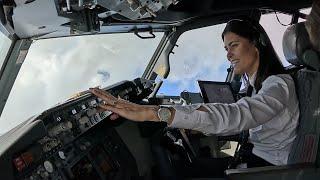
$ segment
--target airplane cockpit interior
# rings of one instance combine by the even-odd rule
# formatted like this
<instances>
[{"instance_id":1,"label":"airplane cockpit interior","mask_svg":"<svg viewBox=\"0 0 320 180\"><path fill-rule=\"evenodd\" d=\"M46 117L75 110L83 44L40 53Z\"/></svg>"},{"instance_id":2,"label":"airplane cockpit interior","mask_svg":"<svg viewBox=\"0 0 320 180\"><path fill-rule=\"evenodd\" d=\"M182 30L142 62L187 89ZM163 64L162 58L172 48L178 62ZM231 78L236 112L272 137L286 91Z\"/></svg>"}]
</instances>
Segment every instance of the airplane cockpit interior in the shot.
<instances>
[{"instance_id":1,"label":"airplane cockpit interior","mask_svg":"<svg viewBox=\"0 0 320 180\"><path fill-rule=\"evenodd\" d=\"M185 169L197 168L193 163L199 159L207 159L225 157L230 158L229 168L224 171L224 179L279 179L283 180L300 179L320 179L320 98L320 66L319 53L312 50L304 23L312 6L312 0L286 0L203 0L199 1L185 0L0 0L0 125L0 179L7 180L127 180L142 179L146 180L167 179L215 179L203 173L200 177L191 176ZM104 101L92 94L88 89L97 86L115 96L134 103L146 105L187 105L201 103L233 103L247 94L240 77L234 75L232 66L227 60L221 36L225 24L232 19L249 19L260 23L266 30L269 36L274 35L277 41L272 45L282 53L283 63L294 78L300 109L299 126L293 148L289 156L288 165L251 168L236 168L231 164L238 158L235 152L245 137L245 132L235 135L221 136L185 129L169 128L165 122L133 122L121 117L116 120L110 120L111 111L99 111L98 106ZM220 164L209 166L214 171ZM283 22L280 16L285 16L287 22ZM275 24L280 25L283 30L278 29Z\"/></svg>"}]
</instances>

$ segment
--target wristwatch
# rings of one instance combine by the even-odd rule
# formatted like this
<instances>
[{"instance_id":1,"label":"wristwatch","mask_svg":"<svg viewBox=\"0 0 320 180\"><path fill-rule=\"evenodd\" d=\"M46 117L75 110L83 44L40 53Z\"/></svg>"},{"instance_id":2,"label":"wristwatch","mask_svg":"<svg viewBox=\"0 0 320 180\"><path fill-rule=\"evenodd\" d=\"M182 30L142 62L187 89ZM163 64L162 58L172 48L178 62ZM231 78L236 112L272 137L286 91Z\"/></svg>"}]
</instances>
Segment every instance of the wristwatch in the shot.
<instances>
[{"instance_id":1,"label":"wristwatch","mask_svg":"<svg viewBox=\"0 0 320 180\"><path fill-rule=\"evenodd\" d=\"M168 123L170 119L172 114L170 109L167 107L160 106L160 108L159 108L157 113L158 117L160 120L160 122L164 122Z\"/></svg>"}]
</instances>

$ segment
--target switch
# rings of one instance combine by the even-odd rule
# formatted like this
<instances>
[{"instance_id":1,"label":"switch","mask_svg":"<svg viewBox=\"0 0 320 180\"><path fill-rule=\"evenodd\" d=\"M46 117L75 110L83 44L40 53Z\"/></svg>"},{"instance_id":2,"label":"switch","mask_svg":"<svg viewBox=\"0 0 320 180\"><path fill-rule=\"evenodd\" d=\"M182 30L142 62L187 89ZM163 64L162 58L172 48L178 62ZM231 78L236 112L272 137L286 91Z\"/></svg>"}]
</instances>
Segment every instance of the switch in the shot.
<instances>
[{"instance_id":1,"label":"switch","mask_svg":"<svg viewBox=\"0 0 320 180\"><path fill-rule=\"evenodd\" d=\"M74 115L77 113L76 109L72 109L71 113Z\"/></svg>"}]
</instances>

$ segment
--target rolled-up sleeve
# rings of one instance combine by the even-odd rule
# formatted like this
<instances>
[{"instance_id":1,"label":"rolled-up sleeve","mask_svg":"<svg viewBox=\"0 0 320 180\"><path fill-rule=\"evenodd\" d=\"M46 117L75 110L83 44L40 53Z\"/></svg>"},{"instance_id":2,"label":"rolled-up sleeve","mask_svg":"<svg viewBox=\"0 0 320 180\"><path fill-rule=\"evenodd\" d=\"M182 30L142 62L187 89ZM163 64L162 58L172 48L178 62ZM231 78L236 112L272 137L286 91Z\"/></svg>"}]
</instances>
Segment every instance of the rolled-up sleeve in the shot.
<instances>
[{"instance_id":1,"label":"rolled-up sleeve","mask_svg":"<svg viewBox=\"0 0 320 180\"><path fill-rule=\"evenodd\" d=\"M175 115L170 127L189 129L200 131L206 134L221 134L225 135L238 133L244 130L256 127L267 122L279 114L285 107L289 98L289 90L285 80L277 76L269 76L263 83L259 93L250 97L244 97L235 103L229 104L218 103L198 104L187 106L172 106L175 110ZM201 106L205 107L208 112L196 110Z\"/></svg>"}]
</instances>

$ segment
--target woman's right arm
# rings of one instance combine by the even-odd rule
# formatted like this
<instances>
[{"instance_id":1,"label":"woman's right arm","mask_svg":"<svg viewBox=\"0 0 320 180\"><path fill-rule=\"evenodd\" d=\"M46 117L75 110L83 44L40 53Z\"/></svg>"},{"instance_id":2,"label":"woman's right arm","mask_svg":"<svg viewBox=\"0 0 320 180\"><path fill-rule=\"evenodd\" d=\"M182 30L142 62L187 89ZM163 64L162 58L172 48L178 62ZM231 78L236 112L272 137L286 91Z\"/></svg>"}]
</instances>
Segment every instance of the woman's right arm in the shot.
<instances>
[{"instance_id":1,"label":"woman's right arm","mask_svg":"<svg viewBox=\"0 0 320 180\"><path fill-rule=\"evenodd\" d=\"M216 103L199 105L195 105L184 107L178 106L174 106L176 112L172 124L169 126L180 128L197 130L207 134L221 134L225 135L238 133L244 130L256 127L267 122L276 116L285 109L289 100L289 91L287 82L278 76L271 76L265 80L261 89L258 94L251 97L244 97L236 103L228 104ZM196 110L201 107L206 108L208 112Z\"/></svg>"}]
</instances>

